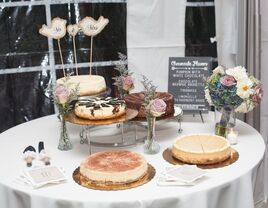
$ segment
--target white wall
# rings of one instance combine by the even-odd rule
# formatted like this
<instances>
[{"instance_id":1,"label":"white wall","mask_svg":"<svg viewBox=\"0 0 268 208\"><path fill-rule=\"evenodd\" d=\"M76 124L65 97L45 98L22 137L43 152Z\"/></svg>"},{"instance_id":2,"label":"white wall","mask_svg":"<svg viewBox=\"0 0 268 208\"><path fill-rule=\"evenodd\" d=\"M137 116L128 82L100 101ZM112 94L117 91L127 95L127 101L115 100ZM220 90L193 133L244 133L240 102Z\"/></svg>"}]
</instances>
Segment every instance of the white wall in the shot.
<instances>
[{"instance_id":1,"label":"white wall","mask_svg":"<svg viewBox=\"0 0 268 208\"><path fill-rule=\"evenodd\" d=\"M134 72L134 77L136 81L135 91L141 91L143 88L140 83L140 75L142 74L148 77L158 87L157 91L167 91L168 85L168 57L184 57L185 46L184 39L186 0L170 0L166 1L162 0L128 0L127 8L128 12L127 23L127 34L128 56L128 62L130 71Z\"/></svg>"}]
</instances>

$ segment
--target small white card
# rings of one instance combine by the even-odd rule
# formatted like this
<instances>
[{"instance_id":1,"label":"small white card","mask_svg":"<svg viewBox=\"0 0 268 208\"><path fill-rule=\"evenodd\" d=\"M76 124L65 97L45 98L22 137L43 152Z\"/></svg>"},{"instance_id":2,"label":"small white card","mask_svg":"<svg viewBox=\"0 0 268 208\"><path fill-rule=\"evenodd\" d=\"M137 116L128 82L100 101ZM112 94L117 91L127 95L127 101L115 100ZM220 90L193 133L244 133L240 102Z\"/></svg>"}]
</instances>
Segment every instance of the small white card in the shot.
<instances>
[{"instance_id":1,"label":"small white card","mask_svg":"<svg viewBox=\"0 0 268 208\"><path fill-rule=\"evenodd\" d=\"M24 170L24 174L26 177L31 183L33 187L38 187L42 186L46 184L53 183L57 183L66 180L66 178L62 170L59 168L55 166L44 166L46 167L41 167L29 169Z\"/></svg>"}]
</instances>

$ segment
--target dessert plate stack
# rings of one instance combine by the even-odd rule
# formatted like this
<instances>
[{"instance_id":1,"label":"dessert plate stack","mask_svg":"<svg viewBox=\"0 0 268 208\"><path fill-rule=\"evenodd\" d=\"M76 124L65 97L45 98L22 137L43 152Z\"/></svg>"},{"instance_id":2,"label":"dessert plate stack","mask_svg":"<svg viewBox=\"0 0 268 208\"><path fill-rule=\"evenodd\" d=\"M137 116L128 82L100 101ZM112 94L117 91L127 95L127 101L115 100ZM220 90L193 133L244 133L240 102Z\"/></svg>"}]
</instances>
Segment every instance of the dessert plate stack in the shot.
<instances>
[{"instance_id":1,"label":"dessert plate stack","mask_svg":"<svg viewBox=\"0 0 268 208\"><path fill-rule=\"evenodd\" d=\"M16 183L23 184L32 188L39 188L49 184L58 184L66 181L67 179L65 173L63 169L56 166L44 166L42 167L38 167L28 168L22 171L18 177L15 180Z\"/></svg>"},{"instance_id":2,"label":"dessert plate stack","mask_svg":"<svg viewBox=\"0 0 268 208\"><path fill-rule=\"evenodd\" d=\"M195 165L181 165L183 166L167 167L166 166L165 170L157 180L157 184L160 186L191 186L201 182L201 178L203 178L207 173L207 171L199 168Z\"/></svg>"}]
</instances>

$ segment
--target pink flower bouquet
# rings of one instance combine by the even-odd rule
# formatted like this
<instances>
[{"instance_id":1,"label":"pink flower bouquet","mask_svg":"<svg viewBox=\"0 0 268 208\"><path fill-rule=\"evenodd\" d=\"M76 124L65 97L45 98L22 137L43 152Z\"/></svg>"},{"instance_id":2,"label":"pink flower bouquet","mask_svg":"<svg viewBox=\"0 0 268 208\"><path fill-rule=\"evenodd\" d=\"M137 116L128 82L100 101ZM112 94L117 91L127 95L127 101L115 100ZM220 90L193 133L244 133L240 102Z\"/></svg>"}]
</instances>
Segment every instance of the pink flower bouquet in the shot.
<instances>
[{"instance_id":1,"label":"pink flower bouquet","mask_svg":"<svg viewBox=\"0 0 268 208\"><path fill-rule=\"evenodd\" d=\"M54 89L53 95L56 106L57 105L59 112L59 116L65 116L71 109L71 102L77 99L78 89L78 85L75 90L72 90L68 88L67 82L63 84L57 84Z\"/></svg>"},{"instance_id":2,"label":"pink flower bouquet","mask_svg":"<svg viewBox=\"0 0 268 208\"><path fill-rule=\"evenodd\" d=\"M212 74L207 80L205 84L205 96L209 104L215 106L217 110L219 110L222 112L220 120L215 127L215 134L222 136L226 136L226 130L228 126L233 125L230 121L234 116L233 112L246 113L254 109L261 101L263 94L263 90L260 81L255 78L247 73L245 68L240 66L226 69L219 65L216 69L214 69Z\"/></svg>"},{"instance_id":3,"label":"pink flower bouquet","mask_svg":"<svg viewBox=\"0 0 268 208\"><path fill-rule=\"evenodd\" d=\"M115 70L118 71L119 75L115 77L113 77L114 81L113 85L116 86L119 92L119 95L118 95L122 100L124 97L124 96L128 95L130 91L134 89L134 79L132 76L133 73L128 70L127 67L127 56L121 53L118 53L119 57L120 60L118 65L116 65Z\"/></svg>"},{"instance_id":4,"label":"pink flower bouquet","mask_svg":"<svg viewBox=\"0 0 268 208\"><path fill-rule=\"evenodd\" d=\"M219 65L217 68L213 70L213 74L207 79L205 86L205 95L207 100L210 105L213 105L218 108L230 107L241 113L246 113L250 111L260 103L263 95L263 90L260 81L255 78L247 73L245 68L240 66L232 68L226 69Z\"/></svg>"},{"instance_id":5,"label":"pink flower bouquet","mask_svg":"<svg viewBox=\"0 0 268 208\"><path fill-rule=\"evenodd\" d=\"M123 87L122 85L123 90L127 91L128 92L132 90L133 88L134 90L134 78L129 75L125 77L122 77L122 81L123 85L122 83Z\"/></svg>"}]
</instances>

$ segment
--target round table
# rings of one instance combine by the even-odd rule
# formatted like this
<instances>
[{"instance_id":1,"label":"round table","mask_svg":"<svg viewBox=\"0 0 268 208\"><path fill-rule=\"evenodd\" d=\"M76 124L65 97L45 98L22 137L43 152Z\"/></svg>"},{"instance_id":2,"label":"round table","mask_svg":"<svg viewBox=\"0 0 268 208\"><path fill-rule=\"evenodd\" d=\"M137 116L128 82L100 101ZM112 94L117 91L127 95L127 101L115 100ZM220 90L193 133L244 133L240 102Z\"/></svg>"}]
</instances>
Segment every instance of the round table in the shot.
<instances>
[{"instance_id":1,"label":"round table","mask_svg":"<svg viewBox=\"0 0 268 208\"><path fill-rule=\"evenodd\" d=\"M59 151L57 148L59 136L59 128L60 124L55 114L34 120L17 126L6 131L0 135L1 168L0 175L0 196L1 208L57 208L66 207L78 208L91 207L89 208L99 207L103 208L110 207L152 207L156 208L160 207L201 208L254 208L254 199L253 195L258 169L262 161L265 149L265 145L261 136L257 131L245 123L240 121L237 122L237 128L239 132L238 144L233 146L239 153L239 159L234 164L222 168L212 169L208 170L208 176L206 179L194 186L157 186L157 178L166 167L171 165L162 158L162 152L171 145L178 136L178 124L175 122L158 122L156 126L156 138L159 142L161 146L161 152L155 155L145 155L148 162L156 168L156 175L151 181L144 185L136 188L119 191L101 191L88 189L80 186L73 181L72 176L73 171L78 167L82 159L88 155L88 146L84 144L80 144L79 133L80 127L72 124L68 124L68 129L74 148L69 151ZM37 147L39 140L45 141L45 147L52 157L51 163L65 169L69 181L61 184L46 186L38 189L34 189L15 182L15 179L19 174L22 169L26 168L25 163L22 158L22 153L25 147L29 145ZM214 126L213 119L213 115L205 115L205 123L201 122L199 117L185 116L182 125L183 131L182 135L196 133L213 133ZM142 144L126 147L130 150L143 153ZM101 147L92 147L93 152L99 151ZM144 130L140 129L139 134L146 134Z\"/></svg>"}]
</instances>

